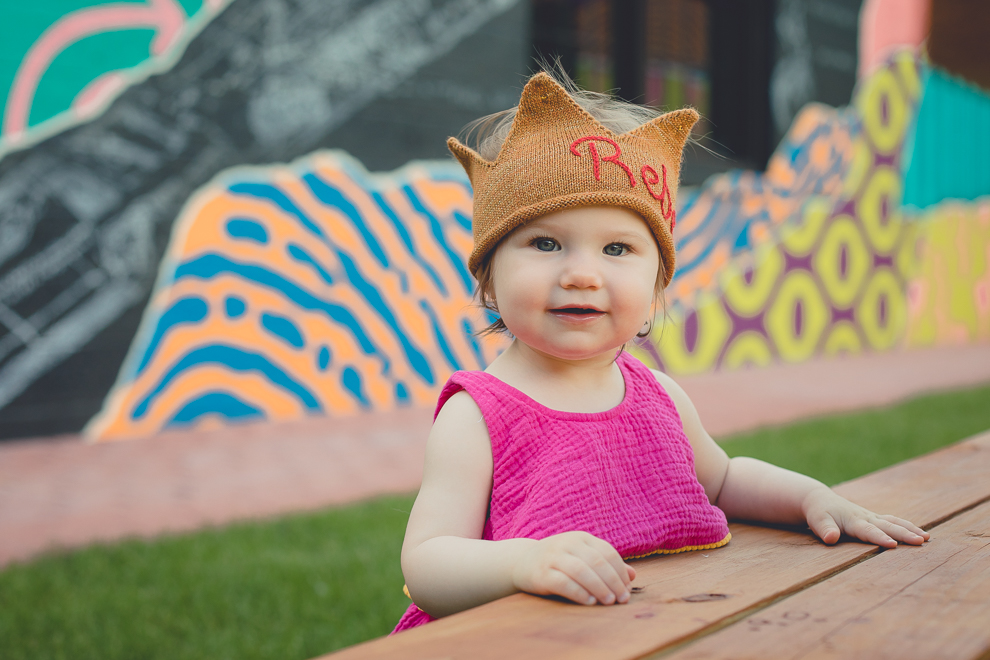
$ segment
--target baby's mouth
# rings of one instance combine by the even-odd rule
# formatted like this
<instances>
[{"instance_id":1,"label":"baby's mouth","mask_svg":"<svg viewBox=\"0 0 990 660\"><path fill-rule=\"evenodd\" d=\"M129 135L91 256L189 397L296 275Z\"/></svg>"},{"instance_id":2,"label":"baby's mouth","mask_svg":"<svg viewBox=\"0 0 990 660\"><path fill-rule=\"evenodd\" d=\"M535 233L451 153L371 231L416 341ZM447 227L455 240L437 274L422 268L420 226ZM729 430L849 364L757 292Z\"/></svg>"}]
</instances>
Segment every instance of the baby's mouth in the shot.
<instances>
[{"instance_id":1,"label":"baby's mouth","mask_svg":"<svg viewBox=\"0 0 990 660\"><path fill-rule=\"evenodd\" d=\"M589 307L570 306L566 307L556 308L549 310L553 315L564 316L571 318L592 318L600 316L604 314L604 312L595 308Z\"/></svg>"}]
</instances>

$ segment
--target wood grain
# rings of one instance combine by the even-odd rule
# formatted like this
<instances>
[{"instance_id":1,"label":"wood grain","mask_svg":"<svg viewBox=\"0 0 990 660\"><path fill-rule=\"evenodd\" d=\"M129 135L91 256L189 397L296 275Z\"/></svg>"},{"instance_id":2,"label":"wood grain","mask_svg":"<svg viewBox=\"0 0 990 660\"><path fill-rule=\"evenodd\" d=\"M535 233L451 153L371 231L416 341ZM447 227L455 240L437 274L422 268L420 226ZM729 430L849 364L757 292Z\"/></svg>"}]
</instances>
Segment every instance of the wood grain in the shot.
<instances>
[{"instance_id":1,"label":"wood grain","mask_svg":"<svg viewBox=\"0 0 990 660\"><path fill-rule=\"evenodd\" d=\"M516 660L555 658L587 658L624 660L638 657L699 638L776 602L837 574L879 552L877 547L853 542L827 547L806 532L768 528L732 523L732 543L718 550L639 560L635 585L643 588L626 606L584 607L520 593L401 634L346 649L332 656L340 660L372 658L512 658ZM870 507L907 517L926 528L990 498L990 432L937 452L877 472L839 486L840 492ZM906 557L917 549L900 548L885 555Z\"/></svg>"},{"instance_id":2,"label":"wood grain","mask_svg":"<svg viewBox=\"0 0 990 660\"><path fill-rule=\"evenodd\" d=\"M718 621L771 599L781 593L821 578L875 550L872 546L850 543L828 548L806 534L733 524L733 541L723 549L638 561L636 586L643 588L626 606L587 607L519 594L383 640L346 650L335 658L379 658L395 656L406 658L558 658L627 658L640 656L705 628Z\"/></svg>"},{"instance_id":3,"label":"wood grain","mask_svg":"<svg viewBox=\"0 0 990 660\"><path fill-rule=\"evenodd\" d=\"M934 528L932 541L920 547L903 546L879 554L862 563L671 654L652 656L680 660L769 658L785 656L792 659L869 657L902 659L975 658L990 651L990 503L985 503Z\"/></svg>"}]
</instances>

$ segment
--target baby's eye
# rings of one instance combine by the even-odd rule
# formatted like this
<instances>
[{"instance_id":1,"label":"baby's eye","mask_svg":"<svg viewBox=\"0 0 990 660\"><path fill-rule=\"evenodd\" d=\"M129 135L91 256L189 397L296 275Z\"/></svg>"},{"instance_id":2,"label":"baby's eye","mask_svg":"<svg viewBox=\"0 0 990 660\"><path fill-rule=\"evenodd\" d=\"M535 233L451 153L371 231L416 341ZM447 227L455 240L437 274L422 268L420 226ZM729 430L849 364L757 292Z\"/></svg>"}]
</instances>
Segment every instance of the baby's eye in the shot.
<instances>
[{"instance_id":1,"label":"baby's eye","mask_svg":"<svg viewBox=\"0 0 990 660\"><path fill-rule=\"evenodd\" d=\"M532 241L532 245L538 250L546 252L555 251L558 247L558 243L554 239L543 237L537 238Z\"/></svg>"},{"instance_id":2,"label":"baby's eye","mask_svg":"<svg viewBox=\"0 0 990 660\"><path fill-rule=\"evenodd\" d=\"M615 243L607 245L603 249L603 253L609 256L622 256L629 252L628 246L620 243Z\"/></svg>"}]
</instances>

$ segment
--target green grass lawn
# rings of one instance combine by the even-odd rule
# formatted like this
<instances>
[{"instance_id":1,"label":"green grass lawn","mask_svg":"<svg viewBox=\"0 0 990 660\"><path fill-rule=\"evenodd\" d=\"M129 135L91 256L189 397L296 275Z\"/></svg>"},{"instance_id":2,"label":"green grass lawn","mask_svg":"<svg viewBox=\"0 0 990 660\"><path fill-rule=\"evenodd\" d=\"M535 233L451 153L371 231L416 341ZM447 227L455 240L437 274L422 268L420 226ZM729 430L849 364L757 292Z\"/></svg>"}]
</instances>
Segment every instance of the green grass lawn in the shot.
<instances>
[{"instance_id":1,"label":"green grass lawn","mask_svg":"<svg viewBox=\"0 0 990 660\"><path fill-rule=\"evenodd\" d=\"M136 540L49 555L0 571L0 655L4 660L97 658L104 660L207 658L302 660L389 632L406 606L398 555L412 496L383 498L358 505L146 541ZM725 439L723 445L731 455L753 455L835 484L990 428L990 386L928 397L886 409L820 419Z\"/></svg>"}]
</instances>

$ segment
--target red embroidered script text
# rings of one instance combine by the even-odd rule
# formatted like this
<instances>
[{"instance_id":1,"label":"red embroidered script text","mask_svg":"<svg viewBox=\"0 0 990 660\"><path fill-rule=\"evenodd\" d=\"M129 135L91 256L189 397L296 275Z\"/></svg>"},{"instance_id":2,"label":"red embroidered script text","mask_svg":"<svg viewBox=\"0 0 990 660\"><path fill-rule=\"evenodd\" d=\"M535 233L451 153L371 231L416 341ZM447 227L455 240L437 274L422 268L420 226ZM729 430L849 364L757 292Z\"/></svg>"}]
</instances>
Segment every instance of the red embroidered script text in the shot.
<instances>
[{"instance_id":1,"label":"red embroidered script text","mask_svg":"<svg viewBox=\"0 0 990 660\"><path fill-rule=\"evenodd\" d=\"M600 162L603 161L612 163L621 167L628 175L631 187L635 187L636 184L634 175L630 167L619 159L621 152L619 145L611 139L603 136L587 136L576 139L570 146L570 151L576 156L580 157L581 155L577 147L584 142L588 142L588 150L592 158L593 168L593 172L596 180L600 180ZM607 156L600 156L595 142L604 142L612 146L614 150L614 154Z\"/></svg>"},{"instance_id":2,"label":"red embroidered script text","mask_svg":"<svg viewBox=\"0 0 990 660\"><path fill-rule=\"evenodd\" d=\"M574 156L582 157L578 147L583 143L588 142L588 151L592 159L593 172L595 179L600 181L600 166L602 161L612 163L621 167L629 177L630 186L635 188L636 182L633 172L627 164L620 160L621 150L618 144L612 139L602 136L584 136L574 141L569 148ZM643 165L640 172L644 184L647 190L654 199L658 200L662 216L670 222L670 228L672 232L676 223L676 215L673 206L667 176L667 171L665 165L661 164L661 171L660 175L651 165ZM596 145L597 141L609 144L614 150L613 154L606 156L600 154ZM659 191L653 187L661 183Z\"/></svg>"}]
</instances>

